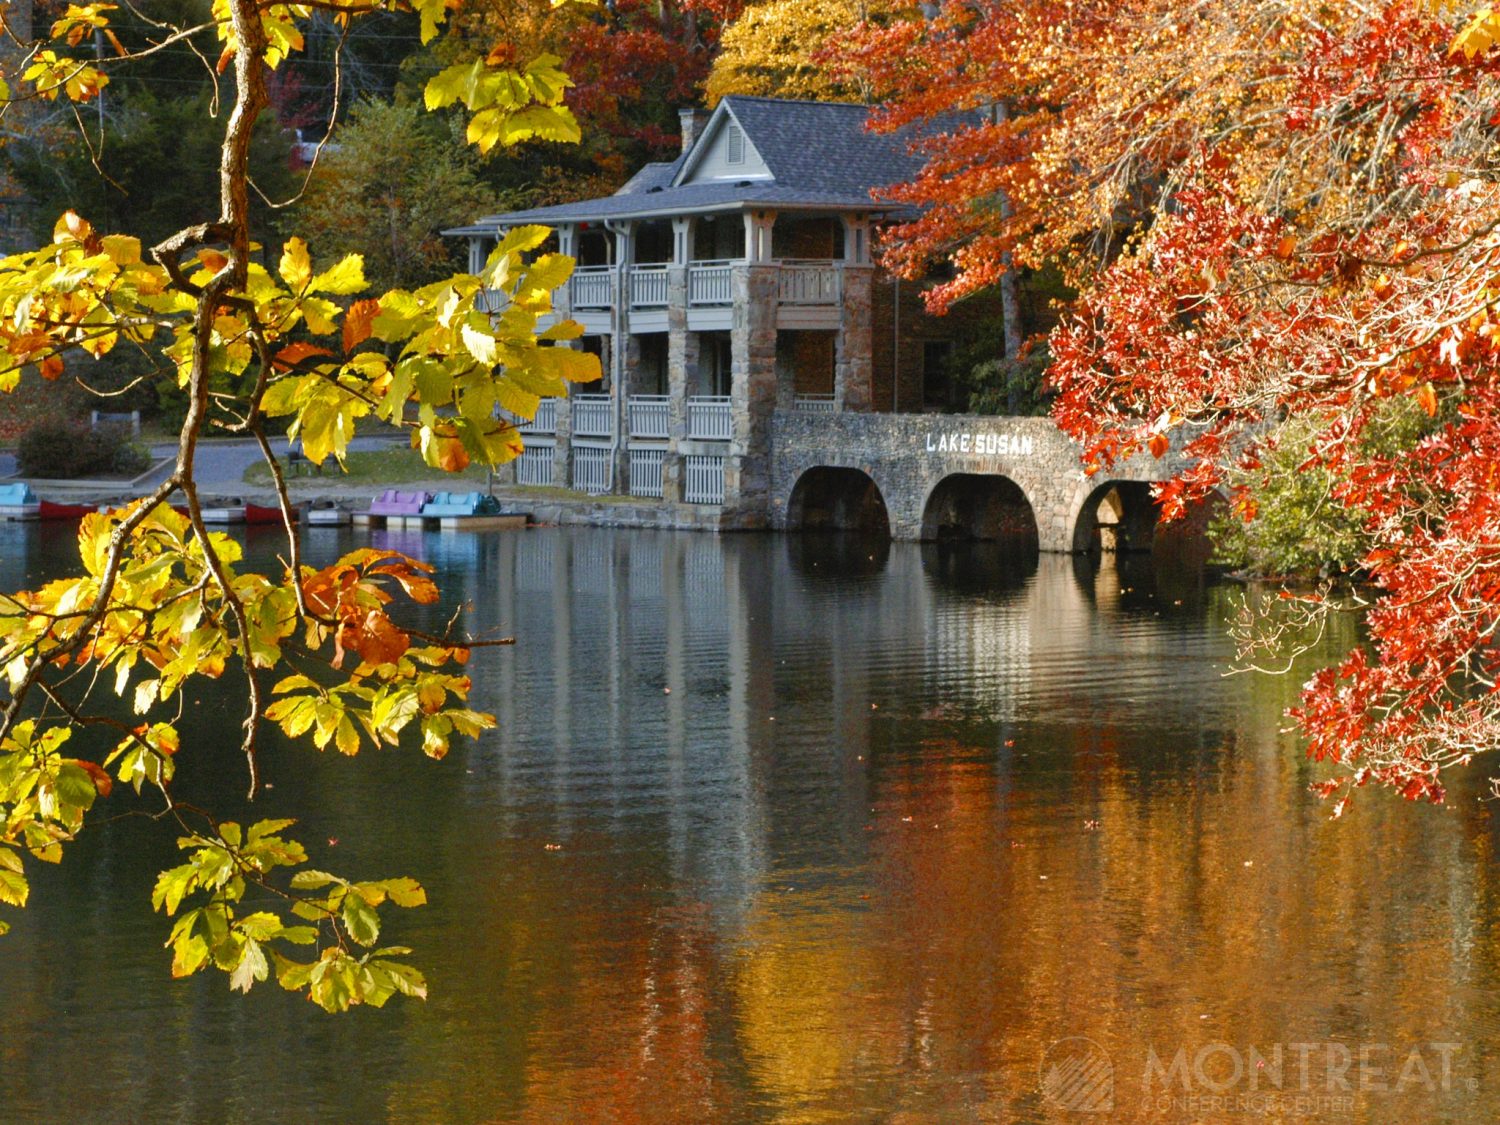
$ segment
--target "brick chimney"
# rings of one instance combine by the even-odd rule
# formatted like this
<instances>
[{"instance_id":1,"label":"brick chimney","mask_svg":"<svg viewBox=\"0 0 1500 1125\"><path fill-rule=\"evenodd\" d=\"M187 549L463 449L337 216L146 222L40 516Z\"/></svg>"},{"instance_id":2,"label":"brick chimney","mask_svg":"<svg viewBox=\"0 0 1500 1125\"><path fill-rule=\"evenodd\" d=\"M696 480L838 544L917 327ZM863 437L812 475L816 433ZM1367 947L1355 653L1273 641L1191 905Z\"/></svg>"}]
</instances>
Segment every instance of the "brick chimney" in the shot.
<instances>
[{"instance_id":1,"label":"brick chimney","mask_svg":"<svg viewBox=\"0 0 1500 1125\"><path fill-rule=\"evenodd\" d=\"M681 125L682 153L687 154L701 134L703 128L710 116L708 111L692 107L679 108L679 114Z\"/></svg>"}]
</instances>

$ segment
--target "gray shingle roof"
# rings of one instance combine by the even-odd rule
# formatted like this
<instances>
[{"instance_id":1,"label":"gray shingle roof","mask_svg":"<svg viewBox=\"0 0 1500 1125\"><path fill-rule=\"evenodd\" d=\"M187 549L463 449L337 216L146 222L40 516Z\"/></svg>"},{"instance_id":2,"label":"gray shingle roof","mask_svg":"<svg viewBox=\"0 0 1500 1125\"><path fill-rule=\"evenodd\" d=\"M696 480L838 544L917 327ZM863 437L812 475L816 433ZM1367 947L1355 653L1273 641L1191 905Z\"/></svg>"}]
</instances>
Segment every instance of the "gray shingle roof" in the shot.
<instances>
[{"instance_id":1,"label":"gray shingle roof","mask_svg":"<svg viewBox=\"0 0 1500 1125\"><path fill-rule=\"evenodd\" d=\"M607 220L746 210L757 206L838 211L897 210L872 200L871 191L915 176L923 162L909 153L903 136L866 133L867 107L853 104L808 102L734 95L724 98L716 117L731 112L772 173L774 180L717 181L674 185L691 156L679 156L674 162L647 164L613 196L488 216L471 225L446 231L448 235L491 235L499 228L528 223L594 222ZM712 121L699 139L713 135Z\"/></svg>"},{"instance_id":2,"label":"gray shingle roof","mask_svg":"<svg viewBox=\"0 0 1500 1125\"><path fill-rule=\"evenodd\" d=\"M922 159L910 155L905 135L876 134L865 131L868 109L865 105L799 101L747 96L728 96L724 101L780 184L827 194L868 197L871 190L913 178L922 169Z\"/></svg>"}]
</instances>

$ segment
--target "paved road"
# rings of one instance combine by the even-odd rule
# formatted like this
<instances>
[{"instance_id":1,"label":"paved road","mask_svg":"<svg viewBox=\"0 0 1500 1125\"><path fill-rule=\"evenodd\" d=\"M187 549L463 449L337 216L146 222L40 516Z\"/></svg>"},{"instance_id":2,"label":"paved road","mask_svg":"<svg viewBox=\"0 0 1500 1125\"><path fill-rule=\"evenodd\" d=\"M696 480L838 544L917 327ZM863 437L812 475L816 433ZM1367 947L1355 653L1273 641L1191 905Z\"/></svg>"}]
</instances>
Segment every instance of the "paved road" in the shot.
<instances>
[{"instance_id":1,"label":"paved road","mask_svg":"<svg viewBox=\"0 0 1500 1125\"><path fill-rule=\"evenodd\" d=\"M253 440L241 441L212 441L201 443L197 450L196 478L201 488L207 491L235 491L244 489L244 473L252 465L260 462L262 457L259 447ZM356 437L350 444L351 451L380 450L403 444L405 439L384 437ZM169 460L151 475L138 483L136 489L143 492L170 475L173 463ZM153 459L174 458L177 443L164 443L152 447ZM285 458L288 443L285 438L271 438L271 446L279 457Z\"/></svg>"}]
</instances>

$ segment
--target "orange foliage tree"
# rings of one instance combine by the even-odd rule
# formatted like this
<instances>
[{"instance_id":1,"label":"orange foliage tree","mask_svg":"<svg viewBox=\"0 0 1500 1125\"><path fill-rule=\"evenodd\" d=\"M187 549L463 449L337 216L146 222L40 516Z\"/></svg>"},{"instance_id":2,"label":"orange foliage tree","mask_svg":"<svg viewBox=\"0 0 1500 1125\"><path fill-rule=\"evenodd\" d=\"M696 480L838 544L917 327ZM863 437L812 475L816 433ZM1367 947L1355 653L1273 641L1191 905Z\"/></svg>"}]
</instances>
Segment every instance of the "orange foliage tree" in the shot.
<instances>
[{"instance_id":1,"label":"orange foliage tree","mask_svg":"<svg viewBox=\"0 0 1500 1125\"><path fill-rule=\"evenodd\" d=\"M950 130L930 141L928 171L896 194L927 209L899 232L889 258L905 269L948 255L958 271L932 298L938 307L997 280L1007 262L1061 261L1081 294L1070 318L1051 335L1057 421L1082 442L1089 465L1180 446L1192 467L1160 491L1167 515L1289 454L1298 471L1327 473L1330 505L1354 516L1362 535L1362 570L1377 592L1368 616L1371 642L1311 679L1296 713L1311 755L1343 767L1319 789L1329 795L1380 782L1411 798L1442 799L1442 772L1500 744L1500 655L1493 638L1500 625L1500 511L1494 488L1500 429L1497 190L1493 159L1496 17L1401 0L1372 8L1260 1L1186 8L1160 0L1111 5L947 6L936 19L853 36L850 56L877 74L894 97L884 119L893 124L1003 103L1010 115ZM1396 448L1386 438L1392 412L1417 418ZM1255 489L1229 486L1238 513L1256 518Z\"/></svg>"}]
</instances>

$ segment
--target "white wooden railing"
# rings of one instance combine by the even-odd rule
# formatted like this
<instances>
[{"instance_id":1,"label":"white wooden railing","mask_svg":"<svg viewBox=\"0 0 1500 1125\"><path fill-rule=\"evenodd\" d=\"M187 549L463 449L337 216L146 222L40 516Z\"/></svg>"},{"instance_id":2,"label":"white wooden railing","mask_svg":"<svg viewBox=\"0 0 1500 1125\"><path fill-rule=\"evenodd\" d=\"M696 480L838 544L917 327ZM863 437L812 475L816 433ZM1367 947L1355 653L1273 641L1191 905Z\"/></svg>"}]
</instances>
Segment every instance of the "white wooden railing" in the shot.
<instances>
[{"instance_id":1,"label":"white wooden railing","mask_svg":"<svg viewBox=\"0 0 1500 1125\"><path fill-rule=\"evenodd\" d=\"M613 420L614 413L613 400L609 395L575 395L570 398L572 412L571 417L573 435L581 437L611 437L614 431Z\"/></svg>"},{"instance_id":2,"label":"white wooden railing","mask_svg":"<svg viewBox=\"0 0 1500 1125\"><path fill-rule=\"evenodd\" d=\"M664 265L632 266L629 275L630 298L632 307L667 306L669 288L668 267Z\"/></svg>"},{"instance_id":3,"label":"white wooden railing","mask_svg":"<svg viewBox=\"0 0 1500 1125\"><path fill-rule=\"evenodd\" d=\"M840 299L840 270L829 261L810 261L781 260L778 275L778 302L785 304L837 304Z\"/></svg>"},{"instance_id":4,"label":"white wooden railing","mask_svg":"<svg viewBox=\"0 0 1500 1125\"><path fill-rule=\"evenodd\" d=\"M632 395L627 402L629 436L634 439L651 440L666 440L670 434L670 397L665 395Z\"/></svg>"},{"instance_id":5,"label":"white wooden railing","mask_svg":"<svg viewBox=\"0 0 1500 1125\"><path fill-rule=\"evenodd\" d=\"M687 438L701 440L730 440L733 435L733 421L730 396L694 396L687 399Z\"/></svg>"},{"instance_id":6,"label":"white wooden railing","mask_svg":"<svg viewBox=\"0 0 1500 1125\"><path fill-rule=\"evenodd\" d=\"M794 400L794 409L799 412L818 413L834 413L836 409L836 402L834 394L797 394Z\"/></svg>"},{"instance_id":7,"label":"white wooden railing","mask_svg":"<svg viewBox=\"0 0 1500 1125\"><path fill-rule=\"evenodd\" d=\"M570 293L572 306L576 309L608 309L611 305L611 267L581 267L575 270L570 283Z\"/></svg>"},{"instance_id":8,"label":"white wooden railing","mask_svg":"<svg viewBox=\"0 0 1500 1125\"><path fill-rule=\"evenodd\" d=\"M689 455L684 458L684 499L687 503L706 504L722 504L724 500L724 468L725 458L718 456Z\"/></svg>"},{"instance_id":9,"label":"white wooden railing","mask_svg":"<svg viewBox=\"0 0 1500 1125\"><path fill-rule=\"evenodd\" d=\"M705 261L690 263L688 274L688 304L698 306L727 305L732 304L732 263L727 261Z\"/></svg>"},{"instance_id":10,"label":"white wooden railing","mask_svg":"<svg viewBox=\"0 0 1500 1125\"><path fill-rule=\"evenodd\" d=\"M663 497L663 467L666 454L666 449L640 448L631 448L629 452L629 495L659 498Z\"/></svg>"},{"instance_id":11,"label":"white wooden railing","mask_svg":"<svg viewBox=\"0 0 1500 1125\"><path fill-rule=\"evenodd\" d=\"M558 406L559 399L554 398L542 398L532 419L518 419L517 428L524 433L550 435L557 432Z\"/></svg>"},{"instance_id":12,"label":"white wooden railing","mask_svg":"<svg viewBox=\"0 0 1500 1125\"><path fill-rule=\"evenodd\" d=\"M554 449L550 446L527 446L516 463L516 480L519 485L551 486L553 482Z\"/></svg>"},{"instance_id":13,"label":"white wooden railing","mask_svg":"<svg viewBox=\"0 0 1500 1125\"><path fill-rule=\"evenodd\" d=\"M612 449L600 447L574 446L573 450L572 489L595 495L610 493L612 484Z\"/></svg>"}]
</instances>

